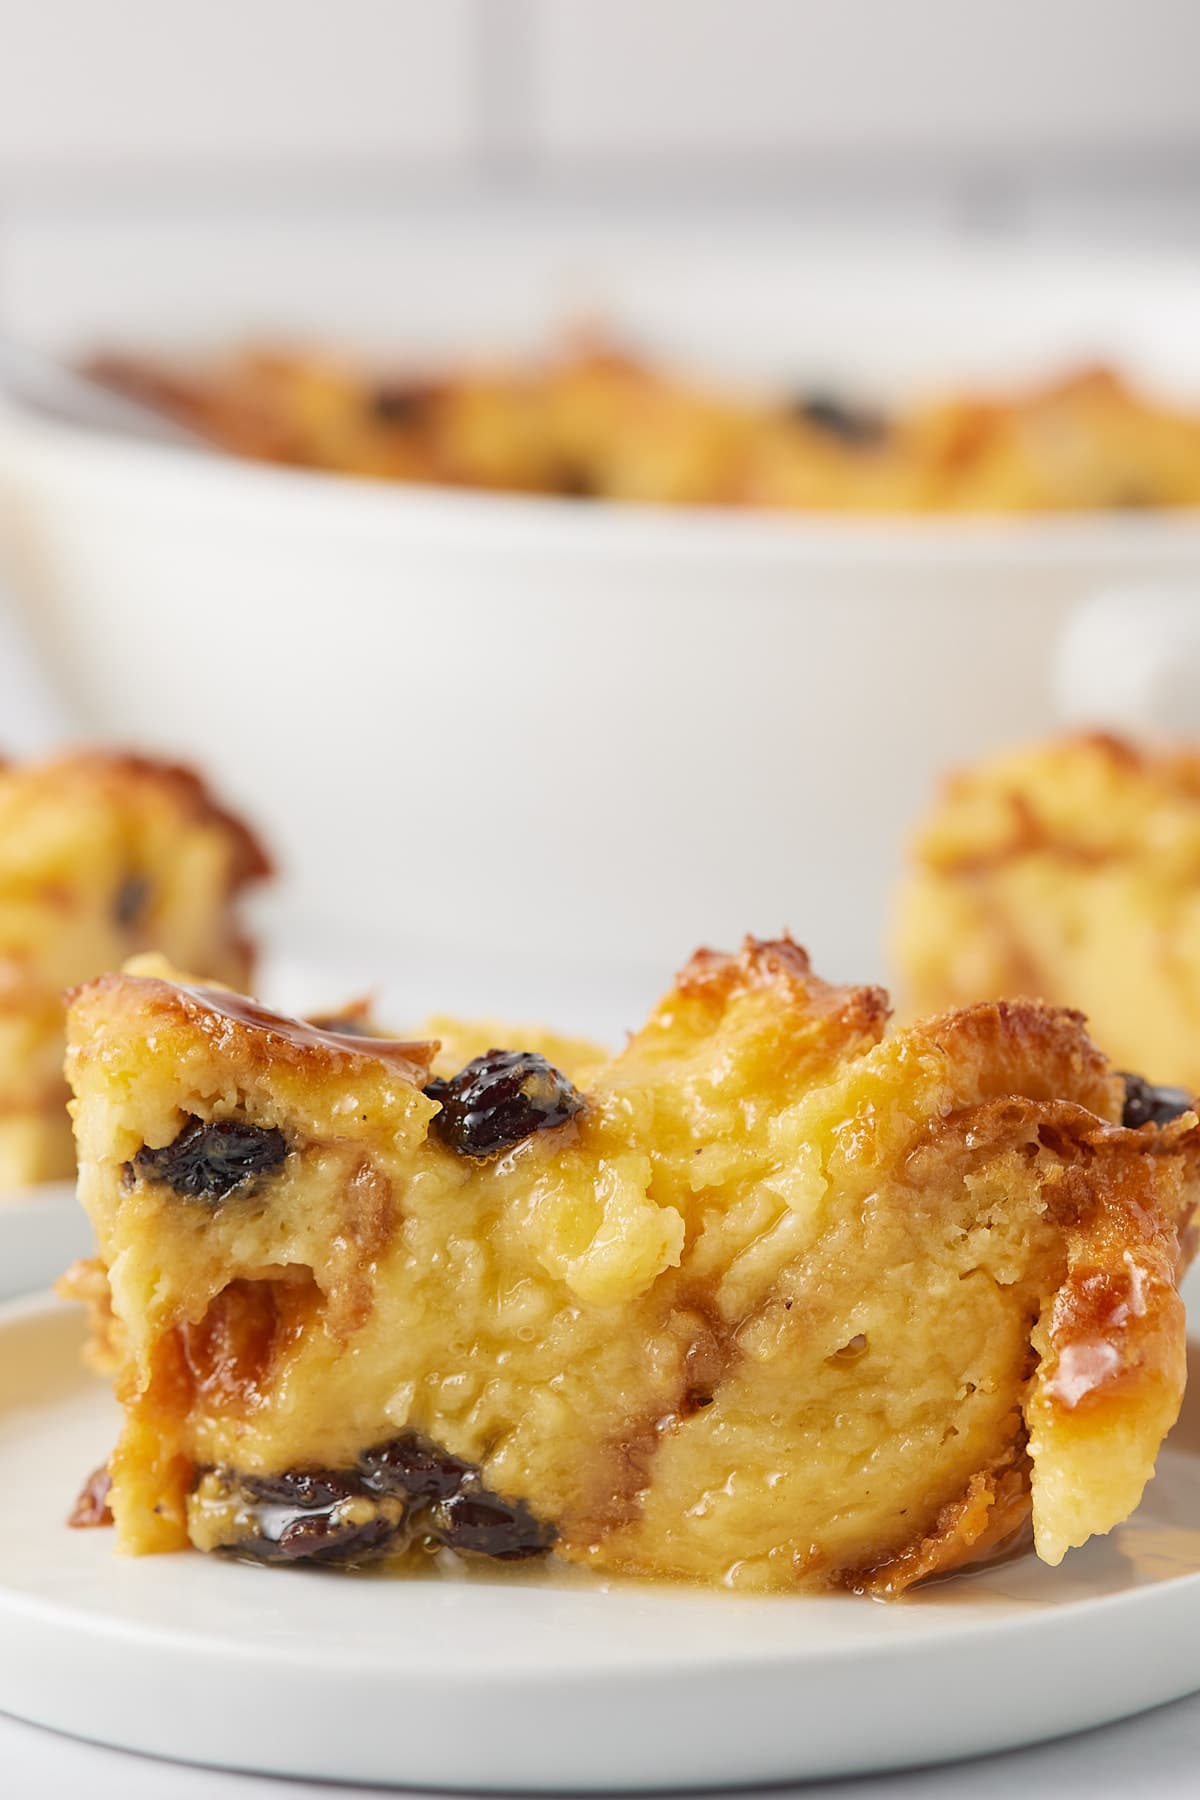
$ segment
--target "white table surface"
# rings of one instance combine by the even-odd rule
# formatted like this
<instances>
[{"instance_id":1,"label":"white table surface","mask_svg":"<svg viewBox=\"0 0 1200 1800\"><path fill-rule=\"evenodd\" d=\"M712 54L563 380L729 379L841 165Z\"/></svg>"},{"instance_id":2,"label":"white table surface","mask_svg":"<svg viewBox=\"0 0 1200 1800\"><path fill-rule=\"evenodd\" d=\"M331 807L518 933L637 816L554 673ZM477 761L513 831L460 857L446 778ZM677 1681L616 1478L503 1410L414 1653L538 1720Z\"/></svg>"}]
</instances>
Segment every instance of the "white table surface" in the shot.
<instances>
[{"instance_id":1,"label":"white table surface","mask_svg":"<svg viewBox=\"0 0 1200 1800\"><path fill-rule=\"evenodd\" d=\"M1102 1730L1027 1750L972 1762L887 1776L818 1784L794 1790L804 1800L979 1800L1018 1795L1024 1800L1195 1800L1200 1790L1200 1699L1199 1695ZM340 1795L363 1796L376 1790L287 1781L183 1767L87 1745L0 1716L0 1793L8 1800L41 1800L45 1797L100 1800L327 1800ZM1112 1646L1114 1657L1136 1656L1136 1645L1124 1642ZM779 1798L789 1789L765 1790Z\"/></svg>"}]
</instances>

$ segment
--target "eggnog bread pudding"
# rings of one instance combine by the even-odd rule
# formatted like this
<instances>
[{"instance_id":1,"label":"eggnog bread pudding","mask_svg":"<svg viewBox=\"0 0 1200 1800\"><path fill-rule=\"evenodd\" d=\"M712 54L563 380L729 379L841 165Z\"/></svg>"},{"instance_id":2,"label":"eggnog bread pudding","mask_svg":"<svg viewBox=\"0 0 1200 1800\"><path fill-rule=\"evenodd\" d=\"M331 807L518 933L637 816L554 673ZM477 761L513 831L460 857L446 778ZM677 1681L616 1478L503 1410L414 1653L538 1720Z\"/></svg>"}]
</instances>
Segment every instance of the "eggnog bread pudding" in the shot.
<instances>
[{"instance_id":1,"label":"eggnog bread pudding","mask_svg":"<svg viewBox=\"0 0 1200 1800\"><path fill-rule=\"evenodd\" d=\"M326 352L269 345L190 365L108 354L90 364L91 374L159 409L232 452L267 461L399 481L628 501L866 512L1015 512L1200 505L1200 417L1139 392L1111 368L1085 366L1023 388L994 392L958 390L885 413L820 388L758 395L721 390L637 357L602 339L591 339L537 360L401 372L372 371Z\"/></svg>"},{"instance_id":2,"label":"eggnog bread pudding","mask_svg":"<svg viewBox=\"0 0 1200 1800\"><path fill-rule=\"evenodd\" d=\"M250 953L237 922L237 898L244 885L269 870L264 853L247 828L221 808L196 776L185 769L132 756L87 751L36 765L0 764L0 1190L74 1172L74 1154L62 1066L65 1047L62 990L151 947L215 979L241 985L250 978Z\"/></svg>"},{"instance_id":3,"label":"eggnog bread pudding","mask_svg":"<svg viewBox=\"0 0 1200 1800\"><path fill-rule=\"evenodd\" d=\"M1200 1197L1200 1126L1194 1114L1126 1129L1126 1091L1073 1014L1030 1002L982 1005L891 1032L881 989L827 986L790 939L695 955L647 1023L616 1056L570 1074L521 1042L474 1052L462 1068L438 1059L438 1045L328 1033L165 971L103 975L70 1003L68 1056L84 1203L96 1228L100 1265L85 1273L125 1418L109 1469L119 1544L130 1552L206 1549L274 1563L421 1563L434 1548L509 1562L551 1554L604 1571L771 1590L840 1585L886 1594L1032 1537L1049 1563L1136 1507L1185 1382L1180 1239Z\"/></svg>"},{"instance_id":4,"label":"eggnog bread pudding","mask_svg":"<svg viewBox=\"0 0 1200 1800\"><path fill-rule=\"evenodd\" d=\"M912 866L898 901L894 949L906 1008L916 1014L1005 995L1024 994L1083 1008L1095 1039L1118 1064L1194 1094L1200 1091L1200 754L1194 750L1148 751L1104 734L1076 735L996 756L951 777L915 841Z\"/></svg>"}]
</instances>

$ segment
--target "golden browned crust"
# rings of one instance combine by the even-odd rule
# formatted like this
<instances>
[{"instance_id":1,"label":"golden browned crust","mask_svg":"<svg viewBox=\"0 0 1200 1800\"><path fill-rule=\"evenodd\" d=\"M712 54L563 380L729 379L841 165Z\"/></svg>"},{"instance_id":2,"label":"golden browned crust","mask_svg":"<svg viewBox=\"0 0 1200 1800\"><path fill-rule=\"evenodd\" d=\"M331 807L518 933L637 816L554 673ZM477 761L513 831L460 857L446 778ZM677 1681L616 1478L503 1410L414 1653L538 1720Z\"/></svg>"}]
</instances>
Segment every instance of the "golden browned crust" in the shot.
<instances>
[{"instance_id":1,"label":"golden browned crust","mask_svg":"<svg viewBox=\"0 0 1200 1800\"><path fill-rule=\"evenodd\" d=\"M1025 857L1043 853L1078 867L1102 867L1129 853L1131 845L1126 819L1099 807L1064 812L1056 804L1055 785L1090 767L1102 772L1099 779L1114 781L1121 793L1134 794L1147 810L1152 802L1186 804L1200 799L1200 752L1183 744L1155 751L1106 731L1067 733L1040 748L996 758L979 766L954 770L941 782L940 811L917 838L918 855L943 873L977 877ZM969 817L971 823L959 831L956 820ZM983 799L990 801L989 811L978 810Z\"/></svg>"},{"instance_id":2,"label":"golden browned crust","mask_svg":"<svg viewBox=\"0 0 1200 1800\"><path fill-rule=\"evenodd\" d=\"M1053 1125L1043 1124L1042 1134L1052 1131L1065 1168L1053 1201L1055 1215L1072 1245L1071 1262L1047 1320L1041 1382L1045 1404L1067 1414L1082 1413L1117 1402L1129 1387L1156 1377L1181 1354L1179 1334L1183 1311L1176 1281L1194 1246L1188 1228L1195 1216L1195 1184L1200 1177L1200 1131L1195 1113L1185 1114L1162 1127L1146 1126L1135 1132L1107 1130L1065 1108ZM1172 1171L1173 1181L1163 1184L1162 1164Z\"/></svg>"},{"instance_id":3,"label":"golden browned crust","mask_svg":"<svg viewBox=\"0 0 1200 1800\"><path fill-rule=\"evenodd\" d=\"M897 897L894 945L907 1010L917 1015L1021 992L1082 1009L1096 1040L1118 1065L1158 1082L1200 1091L1200 755L1193 746L1150 750L1105 733L1078 733L991 756L952 777L914 840L911 866Z\"/></svg>"},{"instance_id":4,"label":"golden browned crust","mask_svg":"<svg viewBox=\"0 0 1200 1800\"><path fill-rule=\"evenodd\" d=\"M962 1497L940 1508L932 1530L885 1561L868 1569L844 1572L842 1584L854 1591L889 1600L897 1599L919 1583L1005 1557L1032 1546L1029 1458L1024 1454L1025 1430L1019 1417L1014 1419L1012 1448L997 1468L973 1474Z\"/></svg>"},{"instance_id":5,"label":"golden browned crust","mask_svg":"<svg viewBox=\"0 0 1200 1800\"><path fill-rule=\"evenodd\" d=\"M968 1139L972 1158L1038 1144L1057 1160L1055 1179L1043 1188L1048 1219L1061 1234L1067 1259L1047 1322L1048 1352L1041 1361L1043 1398L1065 1411L1100 1403L1163 1366L1168 1343L1176 1343L1181 1310L1176 1281L1187 1261L1185 1230L1193 1218L1200 1175L1200 1120L1191 1112L1164 1125L1128 1130L1074 1101L995 1099L930 1128L927 1141Z\"/></svg>"},{"instance_id":6,"label":"golden browned crust","mask_svg":"<svg viewBox=\"0 0 1200 1800\"><path fill-rule=\"evenodd\" d=\"M231 872L231 892L276 873L267 848L245 820L222 804L200 774L188 765L130 752L87 749L74 752L42 767L46 777L53 780L55 773L137 786L147 784L158 791L171 793L181 814L199 823L213 825L226 834L235 851Z\"/></svg>"},{"instance_id":7,"label":"golden browned crust","mask_svg":"<svg viewBox=\"0 0 1200 1800\"><path fill-rule=\"evenodd\" d=\"M269 860L251 829L220 803L196 773L178 764L118 751L81 750L41 763L0 767L0 1188L69 1175L74 1166L61 1069L64 1046L63 990L141 951L159 951L206 977L246 985L253 971L253 946L240 929L238 899L245 886L270 872Z\"/></svg>"},{"instance_id":8,"label":"golden browned crust","mask_svg":"<svg viewBox=\"0 0 1200 1800\"><path fill-rule=\"evenodd\" d=\"M652 1015L637 1041L651 1044L657 1034L674 1030L682 1017L704 1022L710 1030L744 1011L755 1020L754 1031L770 1039L772 1053L786 1062L793 1055L805 1060L813 1054L814 1037L826 1055L844 1054L879 1041L891 1012L887 991L875 986L847 986L827 983L813 973L807 952L788 935L770 941L747 936L736 955L700 948L676 976L675 986Z\"/></svg>"},{"instance_id":9,"label":"golden browned crust","mask_svg":"<svg viewBox=\"0 0 1200 1800\"><path fill-rule=\"evenodd\" d=\"M1087 1034L1086 1020L1079 1011L1019 997L1012 1000L987 1001L939 1015L913 1028L952 1059L970 1058L988 1072L985 1091L989 1097L1022 1093L1030 1100L1053 1101L1067 1094L1079 1105L1111 1124L1120 1122L1125 1084Z\"/></svg>"},{"instance_id":10,"label":"golden browned crust","mask_svg":"<svg viewBox=\"0 0 1200 1800\"><path fill-rule=\"evenodd\" d=\"M703 947L697 950L676 976L675 989L682 994L715 992L725 998L735 987L764 986L780 981L805 991L826 986L813 976L810 959L806 950L785 933L781 939L765 940L747 934L738 955Z\"/></svg>"},{"instance_id":11,"label":"golden browned crust","mask_svg":"<svg viewBox=\"0 0 1200 1800\"><path fill-rule=\"evenodd\" d=\"M394 1040L326 1030L301 1019L274 1012L226 989L185 985L150 976L108 973L68 992L67 1001L83 1017L104 1015L112 1006L127 1007L199 1032L216 1052L234 1064L265 1071L287 1063L316 1081L331 1066L342 1070L353 1064L390 1066L408 1082L426 1082L439 1043Z\"/></svg>"},{"instance_id":12,"label":"golden browned crust","mask_svg":"<svg viewBox=\"0 0 1200 1800\"><path fill-rule=\"evenodd\" d=\"M846 987L828 983L813 974L808 953L786 933L782 938L766 940L747 935L737 955L701 947L676 976L675 993L681 996L705 998L715 1009L725 1005L734 993L759 989L777 989L781 1005L801 1003L811 1010L837 1013L844 1018L855 1017L866 1032L882 1025L891 1012L886 991L879 987Z\"/></svg>"}]
</instances>

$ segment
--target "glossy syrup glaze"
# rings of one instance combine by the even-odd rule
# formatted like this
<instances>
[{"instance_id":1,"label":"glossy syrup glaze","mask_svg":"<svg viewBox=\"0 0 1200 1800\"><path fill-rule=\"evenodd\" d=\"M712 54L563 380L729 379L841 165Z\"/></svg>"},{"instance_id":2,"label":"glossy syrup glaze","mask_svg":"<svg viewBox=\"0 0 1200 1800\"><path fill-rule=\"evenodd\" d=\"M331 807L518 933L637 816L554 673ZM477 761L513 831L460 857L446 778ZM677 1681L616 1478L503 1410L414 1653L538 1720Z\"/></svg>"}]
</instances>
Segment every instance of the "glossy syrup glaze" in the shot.
<instances>
[{"instance_id":1,"label":"glossy syrup glaze","mask_svg":"<svg viewBox=\"0 0 1200 1800\"><path fill-rule=\"evenodd\" d=\"M297 1049L342 1053L360 1059L367 1058L390 1064L417 1086L427 1080L430 1065L440 1046L437 1041L415 1041L365 1037L359 1033L328 1031L300 1019L273 1012L246 996L226 990L180 984L176 991L193 1005L255 1031L279 1037Z\"/></svg>"}]
</instances>

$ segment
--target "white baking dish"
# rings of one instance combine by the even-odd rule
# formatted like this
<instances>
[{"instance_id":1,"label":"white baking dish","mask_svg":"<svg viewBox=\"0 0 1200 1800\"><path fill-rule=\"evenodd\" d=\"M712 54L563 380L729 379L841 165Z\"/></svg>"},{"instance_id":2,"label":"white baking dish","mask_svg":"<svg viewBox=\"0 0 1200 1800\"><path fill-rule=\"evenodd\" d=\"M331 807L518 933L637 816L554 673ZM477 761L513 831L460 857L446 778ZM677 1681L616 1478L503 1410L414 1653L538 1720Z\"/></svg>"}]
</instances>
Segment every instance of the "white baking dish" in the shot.
<instances>
[{"instance_id":1,"label":"white baking dish","mask_svg":"<svg viewBox=\"0 0 1200 1800\"><path fill-rule=\"evenodd\" d=\"M1062 706L1098 721L1177 728L1191 719L1196 687L1179 645L1200 629L1200 519L1193 515L878 522L638 508L394 488L119 442L11 415L0 430L8 569L86 729L194 757L254 814L279 848L297 917L334 924L354 944L381 936L478 958L498 949L544 958L669 965L698 943L791 927L836 975L878 973L884 904L906 831L940 770L993 744L1048 730ZM191 238L124 287L114 279L89 304L81 281L23 293L28 322L66 349L103 338L162 343L229 336L247 319L378 343L387 338L380 297L391 295L391 343L419 351L532 341L584 299L653 349L744 377L845 381L860 390L1042 371L1074 356L1112 355L1135 376L1200 396L1200 268L943 251L905 252L617 233L494 235L429 229L386 247L364 233L336 244L227 247L222 264L258 285L238 298ZM1079 610L1115 589L1116 613Z\"/></svg>"}]
</instances>

